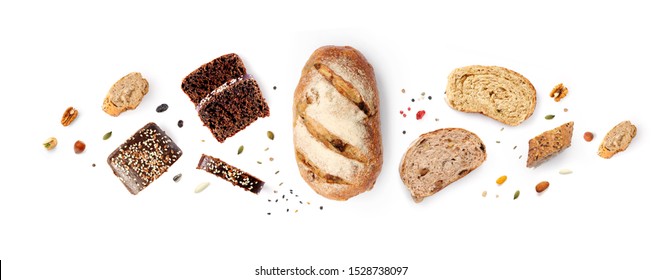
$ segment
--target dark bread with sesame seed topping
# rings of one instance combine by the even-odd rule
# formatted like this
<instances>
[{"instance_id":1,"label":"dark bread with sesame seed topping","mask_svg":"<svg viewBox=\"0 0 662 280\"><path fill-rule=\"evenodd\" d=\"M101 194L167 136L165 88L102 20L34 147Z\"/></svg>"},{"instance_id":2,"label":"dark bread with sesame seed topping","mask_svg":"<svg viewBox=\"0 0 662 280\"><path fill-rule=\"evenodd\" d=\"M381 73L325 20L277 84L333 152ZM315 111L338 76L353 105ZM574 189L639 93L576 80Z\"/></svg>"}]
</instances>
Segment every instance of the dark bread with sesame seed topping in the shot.
<instances>
[{"instance_id":1,"label":"dark bread with sesame seed topping","mask_svg":"<svg viewBox=\"0 0 662 280\"><path fill-rule=\"evenodd\" d=\"M246 75L246 70L242 60L237 54L231 53L217 58L201 66L184 78L181 86L182 90L186 93L193 103L197 106L204 97L215 89L235 78L241 77Z\"/></svg>"},{"instance_id":2,"label":"dark bread with sesame seed topping","mask_svg":"<svg viewBox=\"0 0 662 280\"><path fill-rule=\"evenodd\" d=\"M113 172L125 186L129 192L135 195L141 191L167 171L169 167L177 161L182 156L182 151L162 129L154 123L150 122L138 131L109 155L107 161Z\"/></svg>"},{"instance_id":3,"label":"dark bread with sesame seed topping","mask_svg":"<svg viewBox=\"0 0 662 280\"><path fill-rule=\"evenodd\" d=\"M445 128L423 134L413 142L403 156L400 166L400 176L404 184L409 190L414 201L418 203L427 197L436 193L450 184L464 177L482 164L486 159L486 149L482 141L476 134L461 128Z\"/></svg>"},{"instance_id":4,"label":"dark bread with sesame seed topping","mask_svg":"<svg viewBox=\"0 0 662 280\"><path fill-rule=\"evenodd\" d=\"M240 169L228 164L220 159L204 154L202 154L198 164L197 169L204 170L233 184L253 193L258 194L264 185L263 181Z\"/></svg>"}]
</instances>

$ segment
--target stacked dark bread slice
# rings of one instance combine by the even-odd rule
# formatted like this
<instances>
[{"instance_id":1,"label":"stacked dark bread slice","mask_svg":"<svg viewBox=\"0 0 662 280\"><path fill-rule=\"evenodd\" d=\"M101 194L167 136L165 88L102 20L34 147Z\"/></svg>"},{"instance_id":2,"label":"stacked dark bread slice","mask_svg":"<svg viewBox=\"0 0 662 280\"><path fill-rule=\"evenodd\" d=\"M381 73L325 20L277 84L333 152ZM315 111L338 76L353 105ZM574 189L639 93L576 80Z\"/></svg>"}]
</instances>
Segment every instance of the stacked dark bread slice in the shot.
<instances>
[{"instance_id":1,"label":"stacked dark bread slice","mask_svg":"<svg viewBox=\"0 0 662 280\"><path fill-rule=\"evenodd\" d=\"M228 54L215 59L208 63L203 65L185 77L182 83L182 89L194 104L201 120L210 130L216 139L221 143L245 128L259 118L269 116L270 111L267 103L262 94L258 84L252 76L246 74L246 70L240 57L235 54Z\"/></svg>"}]
</instances>

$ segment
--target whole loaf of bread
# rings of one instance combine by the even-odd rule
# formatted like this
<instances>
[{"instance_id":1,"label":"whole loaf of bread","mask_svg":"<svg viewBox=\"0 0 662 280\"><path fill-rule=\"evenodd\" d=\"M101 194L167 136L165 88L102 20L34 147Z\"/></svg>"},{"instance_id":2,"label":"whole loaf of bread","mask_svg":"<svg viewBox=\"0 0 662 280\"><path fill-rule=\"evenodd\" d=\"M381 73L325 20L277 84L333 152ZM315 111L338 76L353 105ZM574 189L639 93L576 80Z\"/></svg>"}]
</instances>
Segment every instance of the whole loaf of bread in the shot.
<instances>
[{"instance_id":1,"label":"whole loaf of bread","mask_svg":"<svg viewBox=\"0 0 662 280\"><path fill-rule=\"evenodd\" d=\"M318 49L313 53L303 68L300 80L294 94L293 111L293 130L296 159L302 178L319 194L333 200L345 200L371 189L375 183L383 163L380 126L379 95L373 69L362 54L352 47L325 46Z\"/></svg>"}]
</instances>

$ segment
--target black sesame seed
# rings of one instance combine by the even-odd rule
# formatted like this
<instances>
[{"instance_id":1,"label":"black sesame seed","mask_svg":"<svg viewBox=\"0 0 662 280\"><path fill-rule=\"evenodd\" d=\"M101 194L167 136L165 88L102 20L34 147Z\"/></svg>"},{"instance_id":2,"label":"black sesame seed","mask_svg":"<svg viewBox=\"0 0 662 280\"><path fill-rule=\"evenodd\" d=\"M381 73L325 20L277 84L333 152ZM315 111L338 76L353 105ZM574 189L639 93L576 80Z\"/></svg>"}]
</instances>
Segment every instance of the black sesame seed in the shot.
<instances>
[{"instance_id":1,"label":"black sesame seed","mask_svg":"<svg viewBox=\"0 0 662 280\"><path fill-rule=\"evenodd\" d=\"M406 131L404 130L403 129L402 134L406 134Z\"/></svg>"},{"instance_id":2,"label":"black sesame seed","mask_svg":"<svg viewBox=\"0 0 662 280\"><path fill-rule=\"evenodd\" d=\"M302 203L303 205L302 201L299 201L301 205Z\"/></svg>"},{"instance_id":3,"label":"black sesame seed","mask_svg":"<svg viewBox=\"0 0 662 280\"><path fill-rule=\"evenodd\" d=\"M159 113L166 111L169 107L166 103L160 105L156 108L156 112Z\"/></svg>"},{"instance_id":4,"label":"black sesame seed","mask_svg":"<svg viewBox=\"0 0 662 280\"><path fill-rule=\"evenodd\" d=\"M278 199L276 199L275 202L276 204L278 201Z\"/></svg>"},{"instance_id":5,"label":"black sesame seed","mask_svg":"<svg viewBox=\"0 0 662 280\"><path fill-rule=\"evenodd\" d=\"M428 99L431 100L432 98L432 96L428 96Z\"/></svg>"},{"instance_id":6,"label":"black sesame seed","mask_svg":"<svg viewBox=\"0 0 662 280\"><path fill-rule=\"evenodd\" d=\"M271 199L268 199L268 202L271 202Z\"/></svg>"},{"instance_id":7,"label":"black sesame seed","mask_svg":"<svg viewBox=\"0 0 662 280\"><path fill-rule=\"evenodd\" d=\"M94 163L93 162L92 167L96 167L96 164Z\"/></svg>"},{"instance_id":8,"label":"black sesame seed","mask_svg":"<svg viewBox=\"0 0 662 280\"><path fill-rule=\"evenodd\" d=\"M271 215L270 211L269 213L268 211L267 215Z\"/></svg>"},{"instance_id":9,"label":"black sesame seed","mask_svg":"<svg viewBox=\"0 0 662 280\"><path fill-rule=\"evenodd\" d=\"M183 120L179 120L177 124L178 126L178 127L182 128L183 126Z\"/></svg>"},{"instance_id":10,"label":"black sesame seed","mask_svg":"<svg viewBox=\"0 0 662 280\"><path fill-rule=\"evenodd\" d=\"M273 86L273 90L276 90L278 88L275 86Z\"/></svg>"},{"instance_id":11,"label":"black sesame seed","mask_svg":"<svg viewBox=\"0 0 662 280\"><path fill-rule=\"evenodd\" d=\"M289 208L285 211L289 212Z\"/></svg>"},{"instance_id":12,"label":"black sesame seed","mask_svg":"<svg viewBox=\"0 0 662 280\"><path fill-rule=\"evenodd\" d=\"M285 195L283 195L282 198L285 198Z\"/></svg>"},{"instance_id":13,"label":"black sesame seed","mask_svg":"<svg viewBox=\"0 0 662 280\"><path fill-rule=\"evenodd\" d=\"M412 97L411 102L415 102L415 99L413 98Z\"/></svg>"},{"instance_id":14,"label":"black sesame seed","mask_svg":"<svg viewBox=\"0 0 662 280\"><path fill-rule=\"evenodd\" d=\"M323 210L323 206L320 206L320 210Z\"/></svg>"}]
</instances>

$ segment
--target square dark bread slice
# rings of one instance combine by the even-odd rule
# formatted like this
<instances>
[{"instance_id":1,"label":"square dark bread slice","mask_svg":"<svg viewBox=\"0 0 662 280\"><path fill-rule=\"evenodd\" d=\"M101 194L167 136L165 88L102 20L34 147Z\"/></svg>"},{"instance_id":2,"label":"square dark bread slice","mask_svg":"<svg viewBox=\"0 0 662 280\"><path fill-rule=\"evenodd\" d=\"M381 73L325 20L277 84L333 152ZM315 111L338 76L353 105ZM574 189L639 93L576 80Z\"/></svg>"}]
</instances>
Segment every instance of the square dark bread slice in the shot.
<instances>
[{"instance_id":1,"label":"square dark bread slice","mask_svg":"<svg viewBox=\"0 0 662 280\"><path fill-rule=\"evenodd\" d=\"M264 182L248 173L241 170L215 157L203 154L200 159L197 168L198 169L204 170L233 184L253 193L258 194L264 185Z\"/></svg>"},{"instance_id":2,"label":"square dark bread slice","mask_svg":"<svg viewBox=\"0 0 662 280\"><path fill-rule=\"evenodd\" d=\"M182 151L162 129L154 123L150 122L138 131L109 155L107 161L114 173L125 186L130 193L136 195L154 181L167 171L169 167L181 157Z\"/></svg>"},{"instance_id":3,"label":"square dark bread slice","mask_svg":"<svg viewBox=\"0 0 662 280\"><path fill-rule=\"evenodd\" d=\"M244 77L232 80L231 82L216 89L203 99L197 108L199 116L204 125L208 127L214 136L220 143L244 129L259 118L269 116L269 108L256 81L248 75Z\"/></svg>"},{"instance_id":4,"label":"square dark bread slice","mask_svg":"<svg viewBox=\"0 0 662 280\"><path fill-rule=\"evenodd\" d=\"M217 58L199 67L184 78L181 87L195 105L197 106L204 97L215 89L228 82L236 78L246 75L246 70L242 60L237 54L231 53Z\"/></svg>"},{"instance_id":5,"label":"square dark bread slice","mask_svg":"<svg viewBox=\"0 0 662 280\"><path fill-rule=\"evenodd\" d=\"M571 146L572 135L573 133L574 122L568 122L556 128L544 132L534 138L529 140L529 146L527 163L527 167L535 167L567 148Z\"/></svg>"}]
</instances>

